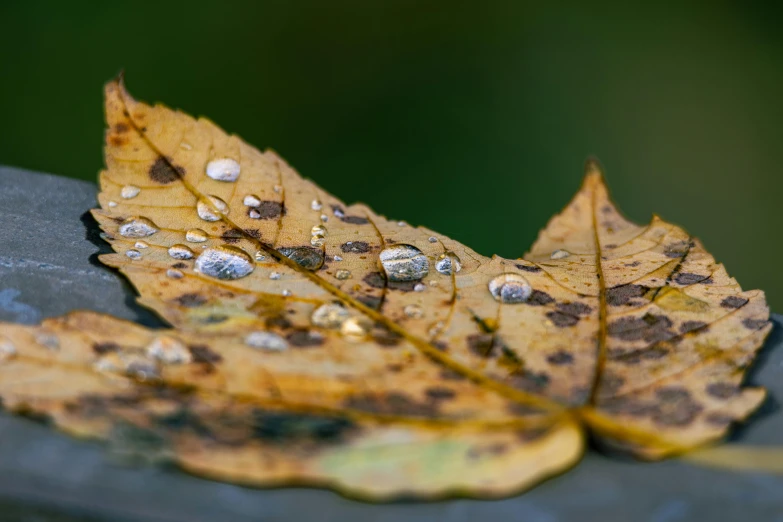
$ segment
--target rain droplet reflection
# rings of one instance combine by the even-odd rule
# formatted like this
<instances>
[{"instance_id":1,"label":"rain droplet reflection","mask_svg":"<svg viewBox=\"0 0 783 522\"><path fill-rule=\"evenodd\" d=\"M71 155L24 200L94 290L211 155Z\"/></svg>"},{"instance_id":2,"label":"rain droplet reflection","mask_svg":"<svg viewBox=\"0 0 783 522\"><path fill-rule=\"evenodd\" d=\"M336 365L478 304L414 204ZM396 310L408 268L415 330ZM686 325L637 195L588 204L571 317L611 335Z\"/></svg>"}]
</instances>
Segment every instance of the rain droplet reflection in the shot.
<instances>
[{"instance_id":1,"label":"rain droplet reflection","mask_svg":"<svg viewBox=\"0 0 783 522\"><path fill-rule=\"evenodd\" d=\"M493 278L488 285L489 290L494 299L505 304L515 304L524 302L528 300L532 293L532 287L524 277L520 275L512 273L506 273Z\"/></svg>"}]
</instances>

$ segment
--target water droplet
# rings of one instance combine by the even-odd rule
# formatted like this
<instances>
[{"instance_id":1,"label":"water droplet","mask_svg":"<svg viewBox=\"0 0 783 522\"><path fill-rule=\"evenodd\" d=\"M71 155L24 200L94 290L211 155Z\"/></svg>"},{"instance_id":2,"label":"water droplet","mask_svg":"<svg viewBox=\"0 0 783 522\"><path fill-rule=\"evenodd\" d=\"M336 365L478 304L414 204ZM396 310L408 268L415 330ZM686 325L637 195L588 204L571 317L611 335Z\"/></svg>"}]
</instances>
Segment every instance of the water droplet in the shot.
<instances>
[{"instance_id":1,"label":"water droplet","mask_svg":"<svg viewBox=\"0 0 783 522\"><path fill-rule=\"evenodd\" d=\"M398 221L397 224L399 227L403 227L406 226L407 223L404 221Z\"/></svg>"},{"instance_id":2,"label":"water droplet","mask_svg":"<svg viewBox=\"0 0 783 522\"><path fill-rule=\"evenodd\" d=\"M322 208L322 204L319 200L315 199L311 201L311 205L310 206L312 210L316 211L320 211Z\"/></svg>"},{"instance_id":3,"label":"water droplet","mask_svg":"<svg viewBox=\"0 0 783 522\"><path fill-rule=\"evenodd\" d=\"M256 196L251 194L245 196L243 200L243 204L246 206L252 207L256 207L260 205L261 204L261 200Z\"/></svg>"},{"instance_id":4,"label":"water droplet","mask_svg":"<svg viewBox=\"0 0 783 522\"><path fill-rule=\"evenodd\" d=\"M345 280L351 277L351 271L346 269L338 269L335 274L335 277L339 280Z\"/></svg>"},{"instance_id":5,"label":"water droplet","mask_svg":"<svg viewBox=\"0 0 783 522\"><path fill-rule=\"evenodd\" d=\"M418 292L422 292L426 289L426 285L420 282L421 283L417 283L414 287L414 291Z\"/></svg>"},{"instance_id":6,"label":"water droplet","mask_svg":"<svg viewBox=\"0 0 783 522\"><path fill-rule=\"evenodd\" d=\"M311 238L310 243L313 247L322 247L324 246L326 242L326 238L324 236L316 235Z\"/></svg>"},{"instance_id":7,"label":"water droplet","mask_svg":"<svg viewBox=\"0 0 783 522\"><path fill-rule=\"evenodd\" d=\"M328 216L324 214L323 214L320 216L320 220L325 223L326 222L328 221Z\"/></svg>"},{"instance_id":8,"label":"water droplet","mask_svg":"<svg viewBox=\"0 0 783 522\"><path fill-rule=\"evenodd\" d=\"M552 252L550 256L550 259L557 260L566 258L570 256L571 254L569 251L561 249L557 249Z\"/></svg>"},{"instance_id":9,"label":"water droplet","mask_svg":"<svg viewBox=\"0 0 783 522\"><path fill-rule=\"evenodd\" d=\"M429 242L432 243L436 243L438 241L437 237L433 236L430 236L428 239Z\"/></svg>"},{"instance_id":10,"label":"water droplet","mask_svg":"<svg viewBox=\"0 0 783 522\"><path fill-rule=\"evenodd\" d=\"M244 251L236 247L224 245L218 247L208 248L201 253L196 260L195 265L196 270L208 276L224 280L232 280L241 278L246 276L253 272L255 265L252 258Z\"/></svg>"},{"instance_id":11,"label":"water droplet","mask_svg":"<svg viewBox=\"0 0 783 522\"><path fill-rule=\"evenodd\" d=\"M36 336L35 341L39 344L43 345L48 349L52 351L56 351L60 349L60 343L58 338L56 335L49 333L41 333Z\"/></svg>"},{"instance_id":12,"label":"water droplet","mask_svg":"<svg viewBox=\"0 0 783 522\"><path fill-rule=\"evenodd\" d=\"M182 141L180 144L180 148L181 148L188 151L192 150L192 145L189 143L185 141Z\"/></svg>"},{"instance_id":13,"label":"water droplet","mask_svg":"<svg viewBox=\"0 0 783 522\"><path fill-rule=\"evenodd\" d=\"M261 213L257 210L255 209L251 209L248 213L248 217L250 217L252 219L260 219L261 217Z\"/></svg>"},{"instance_id":14,"label":"water droplet","mask_svg":"<svg viewBox=\"0 0 783 522\"><path fill-rule=\"evenodd\" d=\"M110 352L101 356L93 363L93 367L96 371L105 372L118 372L124 370L125 364L119 354L115 352Z\"/></svg>"},{"instance_id":15,"label":"water droplet","mask_svg":"<svg viewBox=\"0 0 783 522\"><path fill-rule=\"evenodd\" d=\"M435 287L433 286L438 286L438 281L433 279L432 278L429 282L429 285Z\"/></svg>"},{"instance_id":16,"label":"water droplet","mask_svg":"<svg viewBox=\"0 0 783 522\"><path fill-rule=\"evenodd\" d=\"M417 319L424 317L424 312L420 305L414 304L410 304L403 307L403 311L407 317Z\"/></svg>"},{"instance_id":17,"label":"water droplet","mask_svg":"<svg viewBox=\"0 0 783 522\"><path fill-rule=\"evenodd\" d=\"M444 275L450 275L461 270L461 263L459 257L452 252L447 252L439 257L435 265L437 271Z\"/></svg>"},{"instance_id":18,"label":"water droplet","mask_svg":"<svg viewBox=\"0 0 783 522\"><path fill-rule=\"evenodd\" d=\"M221 199L215 196L207 196L207 200L199 200L197 204L197 214L203 220L211 222L220 220L226 212L228 208L227 204Z\"/></svg>"},{"instance_id":19,"label":"water droplet","mask_svg":"<svg viewBox=\"0 0 783 522\"><path fill-rule=\"evenodd\" d=\"M339 255L335 255L333 258L334 261L337 262L343 261L343 257Z\"/></svg>"},{"instance_id":20,"label":"water droplet","mask_svg":"<svg viewBox=\"0 0 783 522\"><path fill-rule=\"evenodd\" d=\"M175 259L182 260L193 259L194 255L193 251L188 247L184 245L180 244L176 244L168 249L169 256Z\"/></svg>"},{"instance_id":21,"label":"water droplet","mask_svg":"<svg viewBox=\"0 0 783 522\"><path fill-rule=\"evenodd\" d=\"M427 275L429 271L429 263L427 257L417 248L413 246L405 244L391 245L380 252L380 261L388 279L395 282L402 281L413 281L421 279Z\"/></svg>"},{"instance_id":22,"label":"water droplet","mask_svg":"<svg viewBox=\"0 0 783 522\"><path fill-rule=\"evenodd\" d=\"M137 241L134 245L135 248L138 249L144 249L149 248L149 244L147 242L143 241Z\"/></svg>"},{"instance_id":23,"label":"water droplet","mask_svg":"<svg viewBox=\"0 0 783 522\"><path fill-rule=\"evenodd\" d=\"M122 369L126 374L142 381L157 380L160 376L160 371L156 362L144 356L138 355L128 355L121 357Z\"/></svg>"},{"instance_id":24,"label":"water droplet","mask_svg":"<svg viewBox=\"0 0 783 522\"><path fill-rule=\"evenodd\" d=\"M525 302L529 299L532 293L532 287L524 277L520 275L512 273L506 273L493 278L488 285L490 293L497 301L508 304L513 304Z\"/></svg>"},{"instance_id":25,"label":"water droplet","mask_svg":"<svg viewBox=\"0 0 783 522\"><path fill-rule=\"evenodd\" d=\"M14 345L9 341L0 342L0 363L8 360L12 358L16 355L17 351Z\"/></svg>"},{"instance_id":26,"label":"water droplet","mask_svg":"<svg viewBox=\"0 0 783 522\"><path fill-rule=\"evenodd\" d=\"M99 235L100 238L107 242L111 241L115 239L113 235L103 232L102 231Z\"/></svg>"},{"instance_id":27,"label":"water droplet","mask_svg":"<svg viewBox=\"0 0 783 522\"><path fill-rule=\"evenodd\" d=\"M292 294L292 292L288 289L284 289L282 292L282 296L286 297L290 297Z\"/></svg>"},{"instance_id":28,"label":"water droplet","mask_svg":"<svg viewBox=\"0 0 783 522\"><path fill-rule=\"evenodd\" d=\"M108 207L113 208L117 206L118 205L117 202L113 201L110 201L106 204L108 204Z\"/></svg>"},{"instance_id":29,"label":"water droplet","mask_svg":"<svg viewBox=\"0 0 783 522\"><path fill-rule=\"evenodd\" d=\"M206 171L207 176L217 181L230 182L235 182L240 173L240 166L238 162L230 158L223 158L219 159L213 160L207 164Z\"/></svg>"},{"instance_id":30,"label":"water droplet","mask_svg":"<svg viewBox=\"0 0 783 522\"><path fill-rule=\"evenodd\" d=\"M316 235L326 236L328 232L325 226L320 224L316 225L314 225L311 229L311 235L315 236Z\"/></svg>"},{"instance_id":31,"label":"water droplet","mask_svg":"<svg viewBox=\"0 0 783 522\"><path fill-rule=\"evenodd\" d=\"M341 326L343 322L350 317L350 313L346 308L339 304L333 303L324 304L315 309L311 315L311 320L314 325L323 328L337 328Z\"/></svg>"},{"instance_id":32,"label":"water droplet","mask_svg":"<svg viewBox=\"0 0 783 522\"><path fill-rule=\"evenodd\" d=\"M333 208L333 215L339 219L345 217L345 214L341 207L336 206L334 207Z\"/></svg>"},{"instance_id":33,"label":"water droplet","mask_svg":"<svg viewBox=\"0 0 783 522\"><path fill-rule=\"evenodd\" d=\"M184 277L184 273L179 270L175 269L168 269L166 273L168 277L175 279L180 279Z\"/></svg>"},{"instance_id":34,"label":"water droplet","mask_svg":"<svg viewBox=\"0 0 783 522\"><path fill-rule=\"evenodd\" d=\"M186 240L190 242L199 243L207 241L208 237L207 233L200 229L191 229L186 232Z\"/></svg>"},{"instance_id":35,"label":"water droplet","mask_svg":"<svg viewBox=\"0 0 783 522\"><path fill-rule=\"evenodd\" d=\"M281 274L278 272L274 272L274 271L270 273L269 278L272 280L278 280L281 278Z\"/></svg>"},{"instance_id":36,"label":"water droplet","mask_svg":"<svg viewBox=\"0 0 783 522\"><path fill-rule=\"evenodd\" d=\"M279 194L280 193L282 192L282 186L280 185L274 185L273 190L274 192Z\"/></svg>"},{"instance_id":37,"label":"water droplet","mask_svg":"<svg viewBox=\"0 0 783 522\"><path fill-rule=\"evenodd\" d=\"M192 362L192 356L186 345L178 339L168 336L158 336L146 348L147 355L152 358L168 364L186 364Z\"/></svg>"},{"instance_id":38,"label":"water droplet","mask_svg":"<svg viewBox=\"0 0 783 522\"><path fill-rule=\"evenodd\" d=\"M365 339L369 330L370 326L367 321L367 320L360 317L351 317L342 322L340 328L340 332L345 339L352 342L359 342Z\"/></svg>"},{"instance_id":39,"label":"water droplet","mask_svg":"<svg viewBox=\"0 0 783 522\"><path fill-rule=\"evenodd\" d=\"M293 261L305 269L314 271L318 269L323 265L324 259L324 255L321 250L310 247L284 247L278 249L279 252Z\"/></svg>"},{"instance_id":40,"label":"water droplet","mask_svg":"<svg viewBox=\"0 0 783 522\"><path fill-rule=\"evenodd\" d=\"M263 261L266 259L266 255L261 251L257 251L254 256L255 260L261 262L259 261Z\"/></svg>"},{"instance_id":41,"label":"water droplet","mask_svg":"<svg viewBox=\"0 0 783 522\"><path fill-rule=\"evenodd\" d=\"M125 185L121 190L121 197L125 199L131 199L135 197L139 194L141 190L139 187L132 185Z\"/></svg>"},{"instance_id":42,"label":"water droplet","mask_svg":"<svg viewBox=\"0 0 783 522\"><path fill-rule=\"evenodd\" d=\"M431 337L435 337L441 334L445 328L445 324L443 321L439 321L430 326L428 330L428 335Z\"/></svg>"},{"instance_id":43,"label":"water droplet","mask_svg":"<svg viewBox=\"0 0 783 522\"><path fill-rule=\"evenodd\" d=\"M141 252L138 252L140 251L133 249L131 249L126 251L126 256L131 259L135 260L141 258Z\"/></svg>"},{"instance_id":44,"label":"water droplet","mask_svg":"<svg viewBox=\"0 0 783 522\"><path fill-rule=\"evenodd\" d=\"M257 332L252 332L245 337L245 342L248 346L273 351L283 351L287 349L288 345L287 341L275 333L263 331L255 331Z\"/></svg>"},{"instance_id":45,"label":"water droplet","mask_svg":"<svg viewBox=\"0 0 783 522\"><path fill-rule=\"evenodd\" d=\"M158 229L152 221L144 217L130 217L123 221L119 228L120 235L131 238L140 238L150 236L158 232Z\"/></svg>"}]
</instances>

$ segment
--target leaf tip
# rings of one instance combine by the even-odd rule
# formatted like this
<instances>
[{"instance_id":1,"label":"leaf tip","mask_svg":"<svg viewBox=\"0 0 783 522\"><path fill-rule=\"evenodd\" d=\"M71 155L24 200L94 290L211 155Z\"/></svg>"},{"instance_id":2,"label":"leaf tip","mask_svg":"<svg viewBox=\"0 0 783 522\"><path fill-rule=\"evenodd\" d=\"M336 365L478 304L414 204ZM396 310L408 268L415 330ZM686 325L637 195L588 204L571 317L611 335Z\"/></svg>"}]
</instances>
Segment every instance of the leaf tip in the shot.
<instances>
[{"instance_id":1,"label":"leaf tip","mask_svg":"<svg viewBox=\"0 0 783 522\"><path fill-rule=\"evenodd\" d=\"M605 185L603 174L604 170L600 162L597 158L591 156L586 159L584 166L584 180L583 184L586 186L590 186Z\"/></svg>"}]
</instances>

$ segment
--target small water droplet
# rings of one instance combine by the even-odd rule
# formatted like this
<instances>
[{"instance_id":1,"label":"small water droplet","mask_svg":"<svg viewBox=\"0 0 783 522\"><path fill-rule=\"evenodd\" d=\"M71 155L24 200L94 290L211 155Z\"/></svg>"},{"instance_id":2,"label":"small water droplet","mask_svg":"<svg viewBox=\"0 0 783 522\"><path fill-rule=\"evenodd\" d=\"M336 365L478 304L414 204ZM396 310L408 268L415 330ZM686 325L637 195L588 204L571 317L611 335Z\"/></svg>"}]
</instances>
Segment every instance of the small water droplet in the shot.
<instances>
[{"instance_id":1,"label":"small water droplet","mask_svg":"<svg viewBox=\"0 0 783 522\"><path fill-rule=\"evenodd\" d=\"M199 200L197 204L197 214L203 220L211 222L220 220L226 212L228 208L227 204L221 199L215 196L207 196L207 200Z\"/></svg>"},{"instance_id":2,"label":"small water droplet","mask_svg":"<svg viewBox=\"0 0 783 522\"><path fill-rule=\"evenodd\" d=\"M282 292L282 296L286 297L290 297L292 294L292 292L288 289L284 289Z\"/></svg>"},{"instance_id":3,"label":"small water droplet","mask_svg":"<svg viewBox=\"0 0 783 522\"><path fill-rule=\"evenodd\" d=\"M335 274L335 277L339 280L345 280L351 277L351 271L346 269L338 269Z\"/></svg>"},{"instance_id":4,"label":"small water droplet","mask_svg":"<svg viewBox=\"0 0 783 522\"><path fill-rule=\"evenodd\" d=\"M282 186L280 185L274 185L273 190L274 192L279 194L280 193L282 192Z\"/></svg>"},{"instance_id":5,"label":"small water droplet","mask_svg":"<svg viewBox=\"0 0 783 522\"><path fill-rule=\"evenodd\" d=\"M113 201L110 201L107 203L108 207L114 208L118 205L117 202Z\"/></svg>"},{"instance_id":6,"label":"small water droplet","mask_svg":"<svg viewBox=\"0 0 783 522\"><path fill-rule=\"evenodd\" d=\"M138 249L144 249L149 248L149 244L147 242L143 241L137 241L134 245L135 248Z\"/></svg>"},{"instance_id":7,"label":"small water droplet","mask_svg":"<svg viewBox=\"0 0 783 522\"><path fill-rule=\"evenodd\" d=\"M181 148L188 151L192 150L192 145L189 143L185 141L184 141L180 143L180 148Z\"/></svg>"},{"instance_id":8,"label":"small water droplet","mask_svg":"<svg viewBox=\"0 0 783 522\"><path fill-rule=\"evenodd\" d=\"M180 244L175 244L168 249L168 253L171 257L175 259L182 260L192 259L194 256L194 252L188 247L184 245Z\"/></svg>"},{"instance_id":9,"label":"small water droplet","mask_svg":"<svg viewBox=\"0 0 783 522\"><path fill-rule=\"evenodd\" d=\"M314 325L323 328L337 328L341 326L343 322L350 317L349 311L341 305L334 303L327 304L324 304L315 309L311 315L311 320Z\"/></svg>"},{"instance_id":10,"label":"small water droplet","mask_svg":"<svg viewBox=\"0 0 783 522\"><path fill-rule=\"evenodd\" d=\"M126 355L121 357L122 369L124 373L141 381L156 380L160 378L160 371L156 362L144 356L138 355Z\"/></svg>"},{"instance_id":11,"label":"small water droplet","mask_svg":"<svg viewBox=\"0 0 783 522\"><path fill-rule=\"evenodd\" d=\"M328 232L326 227L324 225L318 224L319 225L314 225L311 229L311 235L315 236L316 235L326 236Z\"/></svg>"},{"instance_id":12,"label":"small water droplet","mask_svg":"<svg viewBox=\"0 0 783 522\"><path fill-rule=\"evenodd\" d=\"M263 331L255 331L247 335L244 340L247 345L251 347L256 348L273 351L283 351L287 349L288 345L287 341L275 333Z\"/></svg>"},{"instance_id":13,"label":"small water droplet","mask_svg":"<svg viewBox=\"0 0 783 522\"><path fill-rule=\"evenodd\" d=\"M251 194L245 196L243 200L243 204L246 206L252 207L256 207L260 205L261 204L261 200L256 196Z\"/></svg>"},{"instance_id":14,"label":"small water droplet","mask_svg":"<svg viewBox=\"0 0 783 522\"><path fill-rule=\"evenodd\" d=\"M552 252L550 256L550 259L557 260L566 258L570 256L571 254L569 251L561 249L557 249Z\"/></svg>"},{"instance_id":15,"label":"small water droplet","mask_svg":"<svg viewBox=\"0 0 783 522\"><path fill-rule=\"evenodd\" d=\"M320 217L321 221L325 223L326 222L328 221L328 216L324 214L323 213Z\"/></svg>"},{"instance_id":16,"label":"small water droplet","mask_svg":"<svg viewBox=\"0 0 783 522\"><path fill-rule=\"evenodd\" d=\"M240 164L232 158L222 158L210 161L207 165L206 170L207 176L217 181L230 182L235 182L240 173Z\"/></svg>"},{"instance_id":17,"label":"small water droplet","mask_svg":"<svg viewBox=\"0 0 783 522\"><path fill-rule=\"evenodd\" d=\"M283 247L278 249L279 252L293 261L305 269L313 271L318 269L324 264L324 254L322 250L311 247Z\"/></svg>"},{"instance_id":18,"label":"small water droplet","mask_svg":"<svg viewBox=\"0 0 783 522\"><path fill-rule=\"evenodd\" d=\"M315 199L311 201L311 205L310 206L312 210L316 211L320 211L322 208L322 204L319 200Z\"/></svg>"},{"instance_id":19,"label":"small water droplet","mask_svg":"<svg viewBox=\"0 0 783 522\"><path fill-rule=\"evenodd\" d=\"M261 251L257 251L254 256L255 260L259 262L262 261L263 261L266 259L266 255Z\"/></svg>"},{"instance_id":20,"label":"small water droplet","mask_svg":"<svg viewBox=\"0 0 783 522\"><path fill-rule=\"evenodd\" d=\"M257 210L255 209L251 209L248 213L248 217L250 217L252 219L260 219L261 217L261 213Z\"/></svg>"},{"instance_id":21,"label":"small water droplet","mask_svg":"<svg viewBox=\"0 0 783 522\"><path fill-rule=\"evenodd\" d=\"M141 258L141 252L137 250L133 249L131 249L126 251L126 256L131 259L135 260Z\"/></svg>"},{"instance_id":22,"label":"small water droplet","mask_svg":"<svg viewBox=\"0 0 783 522\"><path fill-rule=\"evenodd\" d=\"M125 199L131 199L135 197L140 193L141 189L134 185L125 185L121 190L121 197Z\"/></svg>"},{"instance_id":23,"label":"small water droplet","mask_svg":"<svg viewBox=\"0 0 783 522\"><path fill-rule=\"evenodd\" d=\"M175 269L168 269L166 273L167 276L173 279L180 279L184 277L184 273L179 270Z\"/></svg>"},{"instance_id":24,"label":"small water droplet","mask_svg":"<svg viewBox=\"0 0 783 522\"><path fill-rule=\"evenodd\" d=\"M144 217L130 217L123 221L119 228L120 235L131 238L140 238L150 236L158 232L158 229L152 221Z\"/></svg>"},{"instance_id":25,"label":"small water droplet","mask_svg":"<svg viewBox=\"0 0 783 522\"><path fill-rule=\"evenodd\" d=\"M438 321L429 327L428 332L429 337L435 337L441 334L445 327L445 323L442 321Z\"/></svg>"},{"instance_id":26,"label":"small water droplet","mask_svg":"<svg viewBox=\"0 0 783 522\"><path fill-rule=\"evenodd\" d=\"M341 207L336 206L334 207L333 208L333 215L339 219L345 217L345 214Z\"/></svg>"},{"instance_id":27,"label":"small water droplet","mask_svg":"<svg viewBox=\"0 0 783 522\"><path fill-rule=\"evenodd\" d=\"M207 241L208 237L207 233L200 229L191 229L186 232L186 237L185 235L187 241L195 243L199 243Z\"/></svg>"},{"instance_id":28,"label":"small water droplet","mask_svg":"<svg viewBox=\"0 0 783 522\"><path fill-rule=\"evenodd\" d=\"M491 295L498 301L507 304L513 304L525 302L529 299L532 293L532 287L524 277L520 275L512 273L506 273L493 278L488 285Z\"/></svg>"},{"instance_id":29,"label":"small water droplet","mask_svg":"<svg viewBox=\"0 0 783 522\"><path fill-rule=\"evenodd\" d=\"M147 355L152 358L168 364L186 364L192 362L192 356L186 345L178 339L168 336L158 336L146 348Z\"/></svg>"},{"instance_id":30,"label":"small water droplet","mask_svg":"<svg viewBox=\"0 0 783 522\"><path fill-rule=\"evenodd\" d=\"M426 289L426 285L420 282L415 285L414 286L414 291L418 292L422 292Z\"/></svg>"},{"instance_id":31,"label":"small water droplet","mask_svg":"<svg viewBox=\"0 0 783 522\"><path fill-rule=\"evenodd\" d=\"M365 339L370 328L370 326L365 319L358 317L351 317L342 322L340 328L340 332L345 339L351 342L359 342Z\"/></svg>"},{"instance_id":32,"label":"small water droplet","mask_svg":"<svg viewBox=\"0 0 783 522\"><path fill-rule=\"evenodd\" d=\"M120 355L115 352L110 352L101 356L93 363L93 367L96 371L109 373L122 371L124 369L125 365Z\"/></svg>"},{"instance_id":33,"label":"small water droplet","mask_svg":"<svg viewBox=\"0 0 783 522\"><path fill-rule=\"evenodd\" d=\"M427 275L429 271L429 263L427 257L417 248L411 245L403 244L397 244L388 247L382 250L379 256L381 264L387 276L388 280L396 282L403 281L413 281L421 279Z\"/></svg>"},{"instance_id":34,"label":"small water droplet","mask_svg":"<svg viewBox=\"0 0 783 522\"><path fill-rule=\"evenodd\" d=\"M205 249L197 258L195 264L196 270L208 276L224 280L232 280L241 278L246 276L253 272L255 265L253 259L243 250L239 248L227 245Z\"/></svg>"},{"instance_id":35,"label":"small water droplet","mask_svg":"<svg viewBox=\"0 0 783 522\"><path fill-rule=\"evenodd\" d=\"M398 221L397 224L399 227L403 227L406 226L407 223L404 221Z\"/></svg>"},{"instance_id":36,"label":"small water droplet","mask_svg":"<svg viewBox=\"0 0 783 522\"><path fill-rule=\"evenodd\" d=\"M461 263L459 257L452 252L448 252L438 257L435 266L437 271L444 275L450 275L461 270Z\"/></svg>"},{"instance_id":37,"label":"small water droplet","mask_svg":"<svg viewBox=\"0 0 783 522\"><path fill-rule=\"evenodd\" d=\"M9 341L0 342L0 363L8 360L12 358L16 355L17 351L14 345Z\"/></svg>"},{"instance_id":38,"label":"small water droplet","mask_svg":"<svg viewBox=\"0 0 783 522\"><path fill-rule=\"evenodd\" d=\"M103 232L102 231L99 235L100 238L107 242L111 241L115 239L113 235Z\"/></svg>"},{"instance_id":39,"label":"small water droplet","mask_svg":"<svg viewBox=\"0 0 783 522\"><path fill-rule=\"evenodd\" d=\"M429 242L432 243L436 243L438 241L437 237L433 236L430 236L428 239Z\"/></svg>"},{"instance_id":40,"label":"small water droplet","mask_svg":"<svg viewBox=\"0 0 783 522\"><path fill-rule=\"evenodd\" d=\"M281 274L278 272L274 272L274 271L270 273L269 278L272 280L278 280L281 278Z\"/></svg>"},{"instance_id":41,"label":"small water droplet","mask_svg":"<svg viewBox=\"0 0 783 522\"><path fill-rule=\"evenodd\" d=\"M311 237L310 244L314 247L322 247L324 246L326 242L326 238L324 236L316 235Z\"/></svg>"},{"instance_id":42,"label":"small water droplet","mask_svg":"<svg viewBox=\"0 0 783 522\"><path fill-rule=\"evenodd\" d=\"M424 312L420 305L414 304L410 304L403 307L403 311L407 317L417 319L424 317Z\"/></svg>"}]
</instances>

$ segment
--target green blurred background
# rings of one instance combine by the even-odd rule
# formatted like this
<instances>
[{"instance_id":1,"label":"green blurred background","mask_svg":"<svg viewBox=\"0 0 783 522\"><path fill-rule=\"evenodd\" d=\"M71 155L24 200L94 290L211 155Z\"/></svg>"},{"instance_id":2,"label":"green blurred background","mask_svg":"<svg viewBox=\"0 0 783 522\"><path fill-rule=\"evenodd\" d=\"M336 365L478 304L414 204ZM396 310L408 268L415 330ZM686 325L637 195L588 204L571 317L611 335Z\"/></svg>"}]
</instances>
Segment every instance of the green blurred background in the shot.
<instances>
[{"instance_id":1,"label":"green blurred background","mask_svg":"<svg viewBox=\"0 0 783 522\"><path fill-rule=\"evenodd\" d=\"M138 99L161 102L209 118L260 148L274 147L305 175L348 202L363 200L381 213L438 230L487 254L522 255L551 215L564 205L579 185L583 160L592 153L603 161L615 198L631 218L645 222L653 211L697 234L745 288L765 288L775 311L783 311L781 196L783 192L783 34L778 11L761 3L658 4L644 8L616 5L509 2L337 1L191 2L3 2L0 8L0 163L94 181L101 164L102 125L101 86L123 68L129 89Z\"/></svg>"}]
</instances>

